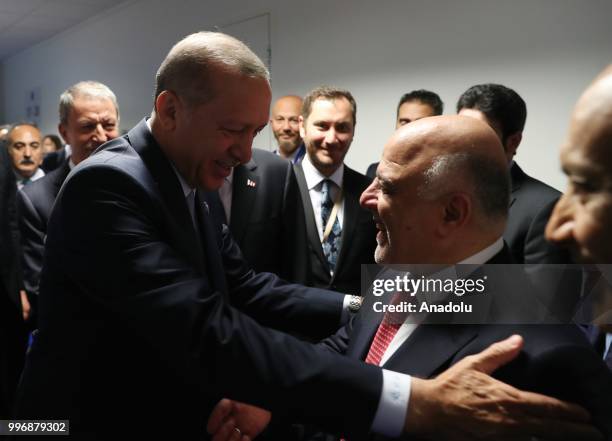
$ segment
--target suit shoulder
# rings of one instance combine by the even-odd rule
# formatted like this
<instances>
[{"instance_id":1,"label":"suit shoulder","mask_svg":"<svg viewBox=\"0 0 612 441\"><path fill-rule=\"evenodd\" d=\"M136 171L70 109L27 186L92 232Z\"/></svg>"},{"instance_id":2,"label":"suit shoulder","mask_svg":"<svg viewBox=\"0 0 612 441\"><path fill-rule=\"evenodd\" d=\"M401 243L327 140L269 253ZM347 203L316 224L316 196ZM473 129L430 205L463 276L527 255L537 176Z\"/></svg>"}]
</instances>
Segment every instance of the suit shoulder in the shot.
<instances>
[{"instance_id":1,"label":"suit shoulder","mask_svg":"<svg viewBox=\"0 0 612 441\"><path fill-rule=\"evenodd\" d=\"M275 170L281 170L285 171L289 169L291 164L289 161L271 152L265 150L254 148L252 151L252 159L256 164L258 168L262 167L260 168Z\"/></svg>"},{"instance_id":2,"label":"suit shoulder","mask_svg":"<svg viewBox=\"0 0 612 441\"><path fill-rule=\"evenodd\" d=\"M369 186L372 181L372 178L362 174L349 167L345 165L344 179L346 179L346 186L352 186L358 188L362 191Z\"/></svg>"}]
</instances>

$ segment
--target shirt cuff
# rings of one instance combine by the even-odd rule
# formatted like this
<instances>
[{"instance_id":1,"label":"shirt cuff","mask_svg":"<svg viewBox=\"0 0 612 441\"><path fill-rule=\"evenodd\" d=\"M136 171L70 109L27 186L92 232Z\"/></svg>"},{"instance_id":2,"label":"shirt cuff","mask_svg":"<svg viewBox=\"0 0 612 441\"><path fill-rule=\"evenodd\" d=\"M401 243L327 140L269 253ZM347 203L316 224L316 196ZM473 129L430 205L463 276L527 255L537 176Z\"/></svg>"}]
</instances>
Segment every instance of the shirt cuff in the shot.
<instances>
[{"instance_id":1,"label":"shirt cuff","mask_svg":"<svg viewBox=\"0 0 612 441\"><path fill-rule=\"evenodd\" d=\"M411 377L408 375L383 369L383 384L380 401L372 424L371 431L379 434L393 438L398 437L402 434L404 429L409 401L411 385Z\"/></svg>"},{"instance_id":2,"label":"shirt cuff","mask_svg":"<svg viewBox=\"0 0 612 441\"><path fill-rule=\"evenodd\" d=\"M346 324L348 321L350 317L349 304L350 306L351 295L345 295L343 299L343 302L341 316L341 324Z\"/></svg>"}]
</instances>

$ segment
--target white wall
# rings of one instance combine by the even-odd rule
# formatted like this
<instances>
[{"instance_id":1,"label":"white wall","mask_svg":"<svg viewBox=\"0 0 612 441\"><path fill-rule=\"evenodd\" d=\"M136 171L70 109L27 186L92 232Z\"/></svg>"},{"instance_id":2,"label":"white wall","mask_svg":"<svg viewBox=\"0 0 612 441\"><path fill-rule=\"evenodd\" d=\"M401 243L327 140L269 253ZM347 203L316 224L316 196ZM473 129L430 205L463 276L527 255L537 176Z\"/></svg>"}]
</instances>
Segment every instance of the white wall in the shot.
<instances>
[{"instance_id":1,"label":"white wall","mask_svg":"<svg viewBox=\"0 0 612 441\"><path fill-rule=\"evenodd\" d=\"M0 65L0 92L6 121L23 119L25 95L32 87L41 86L42 128L45 132L55 129L58 95L70 84L83 79L96 79L109 85L118 95L122 112L122 127L129 128L150 110L155 70L170 47L181 37L196 30L210 29L264 13L271 13L272 84L275 97L288 93L304 94L314 86L325 83L343 87L353 91L358 103L358 120L356 136L347 159L349 165L361 171L377 158L394 126L395 105L402 93L418 88L426 88L439 92L446 105L445 113L452 113L459 94L471 85L482 82L499 82L517 90L528 103L528 121L517 159L526 170L560 189L564 188L564 179L558 169L557 149L563 138L573 103L595 74L612 61L612 2L604 0L469 0L465 1L443 0L313 0L309 1L273 0L250 1L246 0L202 1L132 0L7 60Z\"/></svg>"}]
</instances>

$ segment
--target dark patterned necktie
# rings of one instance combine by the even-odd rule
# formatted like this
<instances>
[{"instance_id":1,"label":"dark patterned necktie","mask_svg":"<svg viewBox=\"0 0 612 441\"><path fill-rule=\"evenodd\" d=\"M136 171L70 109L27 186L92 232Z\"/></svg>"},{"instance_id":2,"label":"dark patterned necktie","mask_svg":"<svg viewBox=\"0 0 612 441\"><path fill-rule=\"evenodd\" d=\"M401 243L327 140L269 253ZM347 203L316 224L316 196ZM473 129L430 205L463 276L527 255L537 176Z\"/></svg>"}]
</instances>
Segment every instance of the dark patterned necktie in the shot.
<instances>
[{"instance_id":1,"label":"dark patterned necktie","mask_svg":"<svg viewBox=\"0 0 612 441\"><path fill-rule=\"evenodd\" d=\"M335 216L332 228L327 238L322 243L323 252L328 262L330 271L333 275L336 266L341 239L341 228L338 220L338 216ZM321 214L323 233L324 235L334 204L331 194L331 189L332 181L328 179L325 179L322 184L321 191Z\"/></svg>"}]
</instances>

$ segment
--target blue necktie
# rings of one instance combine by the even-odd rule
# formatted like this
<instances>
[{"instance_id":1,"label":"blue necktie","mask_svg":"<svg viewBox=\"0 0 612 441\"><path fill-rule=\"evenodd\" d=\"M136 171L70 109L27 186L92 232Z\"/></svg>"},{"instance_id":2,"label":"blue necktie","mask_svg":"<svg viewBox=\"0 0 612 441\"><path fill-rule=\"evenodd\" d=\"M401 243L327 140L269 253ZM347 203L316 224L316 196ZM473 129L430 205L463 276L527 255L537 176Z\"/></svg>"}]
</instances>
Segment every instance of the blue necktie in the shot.
<instances>
[{"instance_id":1,"label":"blue necktie","mask_svg":"<svg viewBox=\"0 0 612 441\"><path fill-rule=\"evenodd\" d=\"M327 238L322 243L323 252L328 262L330 271L333 275L336 266L341 239L341 229L337 215L334 220L333 226ZM332 211L334 203L330 192L332 181L326 178L323 182L321 189L321 214L323 233L324 233Z\"/></svg>"}]
</instances>

